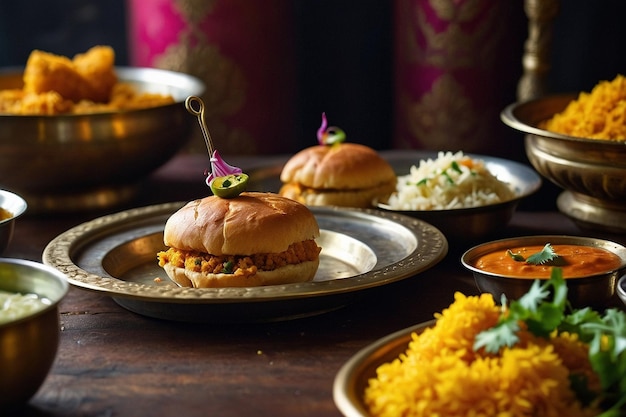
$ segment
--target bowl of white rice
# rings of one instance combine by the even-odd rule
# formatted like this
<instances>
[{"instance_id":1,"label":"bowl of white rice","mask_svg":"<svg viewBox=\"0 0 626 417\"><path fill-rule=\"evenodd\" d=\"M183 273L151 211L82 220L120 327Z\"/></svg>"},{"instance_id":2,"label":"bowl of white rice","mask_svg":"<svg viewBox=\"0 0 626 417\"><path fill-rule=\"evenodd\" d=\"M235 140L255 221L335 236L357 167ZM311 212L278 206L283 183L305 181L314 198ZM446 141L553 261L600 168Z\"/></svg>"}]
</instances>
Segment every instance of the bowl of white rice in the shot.
<instances>
[{"instance_id":1,"label":"bowl of white rice","mask_svg":"<svg viewBox=\"0 0 626 417\"><path fill-rule=\"evenodd\" d=\"M396 191L385 201L377 202L378 209L400 213L421 219L440 229L449 240L464 241L472 241L489 236L507 225L521 200L537 191L541 185L541 178L531 167L514 161L488 156L466 154L461 151L455 152L442 152L424 153L423 157L412 163L405 173L398 172Z\"/></svg>"},{"instance_id":2,"label":"bowl of white rice","mask_svg":"<svg viewBox=\"0 0 626 417\"><path fill-rule=\"evenodd\" d=\"M59 304L68 291L69 285L65 275L53 268L34 261L6 258L0 258L0 362L2 366L0 373L0 409L4 410L18 408L26 404L39 389L48 375L56 356L60 338L60 321Z\"/></svg>"}]
</instances>

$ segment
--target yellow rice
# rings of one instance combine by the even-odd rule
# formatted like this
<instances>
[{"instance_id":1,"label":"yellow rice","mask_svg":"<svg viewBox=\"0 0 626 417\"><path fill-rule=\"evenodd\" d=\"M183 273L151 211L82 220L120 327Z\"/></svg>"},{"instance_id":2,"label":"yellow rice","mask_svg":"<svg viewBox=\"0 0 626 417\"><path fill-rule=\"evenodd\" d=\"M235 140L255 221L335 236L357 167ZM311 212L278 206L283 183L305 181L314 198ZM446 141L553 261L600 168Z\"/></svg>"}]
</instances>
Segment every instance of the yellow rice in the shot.
<instances>
[{"instance_id":1,"label":"yellow rice","mask_svg":"<svg viewBox=\"0 0 626 417\"><path fill-rule=\"evenodd\" d=\"M584 138L626 141L626 77L619 75L612 81L602 81L595 86L590 93L581 92L576 100L571 101L564 111L555 115L541 126L547 130L572 136Z\"/></svg>"},{"instance_id":2,"label":"yellow rice","mask_svg":"<svg viewBox=\"0 0 626 417\"><path fill-rule=\"evenodd\" d=\"M588 358L588 347L573 335L566 334L554 335L550 341L534 337L528 332L522 330L520 343L512 348L506 348L497 356L473 350L475 336L481 331L491 327L497 322L500 310L489 293L470 297L456 292L454 302L440 314L436 314L436 324L419 334L414 334L405 353L391 362L379 366L376 377L370 380L364 394L364 401L372 416L396 417L423 416L433 417L478 416L492 417L595 416L601 411L594 407L584 408L569 387L569 376L574 372L589 376L589 389L599 390L599 380L592 370Z\"/></svg>"}]
</instances>

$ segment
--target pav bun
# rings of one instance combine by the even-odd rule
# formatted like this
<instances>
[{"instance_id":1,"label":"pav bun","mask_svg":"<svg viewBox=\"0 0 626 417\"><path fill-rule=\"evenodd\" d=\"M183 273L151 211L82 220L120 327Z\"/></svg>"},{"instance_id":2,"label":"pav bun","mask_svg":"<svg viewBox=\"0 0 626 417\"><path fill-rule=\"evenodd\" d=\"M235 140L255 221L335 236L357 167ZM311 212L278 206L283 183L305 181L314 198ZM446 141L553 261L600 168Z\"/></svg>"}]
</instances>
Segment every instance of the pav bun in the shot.
<instances>
[{"instance_id":1,"label":"pav bun","mask_svg":"<svg viewBox=\"0 0 626 417\"><path fill-rule=\"evenodd\" d=\"M395 191L397 178L393 168L373 149L364 145L353 143L337 143L333 145L318 145L301 150L288 160L281 172L280 179L283 184L278 194L311 206L328 205L333 205L366 208L372 206L375 199L384 200Z\"/></svg>"},{"instance_id":2,"label":"pav bun","mask_svg":"<svg viewBox=\"0 0 626 417\"><path fill-rule=\"evenodd\" d=\"M181 286L190 287L234 287L268 285L310 281L318 270L320 249L313 240L320 235L318 224L312 212L305 206L293 200L271 193L245 192L236 197L229 199L212 196L189 202L167 220L164 231L164 243L171 249L158 253L159 263L171 279ZM227 260L251 267L224 273L220 269Z\"/></svg>"}]
</instances>

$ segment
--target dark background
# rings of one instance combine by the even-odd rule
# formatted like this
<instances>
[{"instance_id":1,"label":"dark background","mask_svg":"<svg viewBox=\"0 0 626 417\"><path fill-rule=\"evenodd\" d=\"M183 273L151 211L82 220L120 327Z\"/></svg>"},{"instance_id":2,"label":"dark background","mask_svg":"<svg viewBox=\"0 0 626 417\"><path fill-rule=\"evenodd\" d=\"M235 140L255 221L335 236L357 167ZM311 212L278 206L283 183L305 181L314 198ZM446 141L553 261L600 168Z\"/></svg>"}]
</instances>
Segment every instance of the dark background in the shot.
<instances>
[{"instance_id":1,"label":"dark background","mask_svg":"<svg viewBox=\"0 0 626 417\"><path fill-rule=\"evenodd\" d=\"M319 108L333 115L333 120L343 128L376 149L392 148L390 139L393 123L392 59L393 51L393 2L384 0L362 0L358 2L343 0L294 0L294 18L299 96L297 106L298 136L309 138L319 125ZM23 1L0 0L0 66L24 65L31 50L38 49L68 56L84 51L97 44L108 44L115 48L118 66L129 63L125 4L124 0L51 0ZM554 38L548 87L551 92L590 90L600 80L614 78L616 74L626 72L626 55L622 47L626 34L626 3L622 0L564 0L554 26ZM523 20L522 1L511 1ZM512 43L511 48L519 49L521 69L522 43ZM522 26L513 30L526 30L525 19ZM510 95L513 102L516 92L512 90Z\"/></svg>"}]
</instances>

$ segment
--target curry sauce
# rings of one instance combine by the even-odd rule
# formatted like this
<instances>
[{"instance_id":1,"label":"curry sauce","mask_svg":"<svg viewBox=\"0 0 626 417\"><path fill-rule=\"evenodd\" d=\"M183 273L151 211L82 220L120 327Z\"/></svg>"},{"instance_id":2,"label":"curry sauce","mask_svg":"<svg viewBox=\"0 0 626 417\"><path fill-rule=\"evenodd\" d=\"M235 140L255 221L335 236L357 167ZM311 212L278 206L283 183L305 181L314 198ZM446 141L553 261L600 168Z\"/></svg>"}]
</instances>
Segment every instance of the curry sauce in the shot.
<instances>
[{"instance_id":1,"label":"curry sauce","mask_svg":"<svg viewBox=\"0 0 626 417\"><path fill-rule=\"evenodd\" d=\"M515 260L504 249L485 254L473 260L472 264L477 268L487 272L495 273L501 275L532 279L541 278L549 278L553 267L558 267L562 269L564 278L573 278L599 274L618 269L622 264L621 258L615 254L603 248L580 245L552 245L558 257L551 261L537 265ZM542 250L542 244L508 248L512 253L521 255L525 258Z\"/></svg>"}]
</instances>

